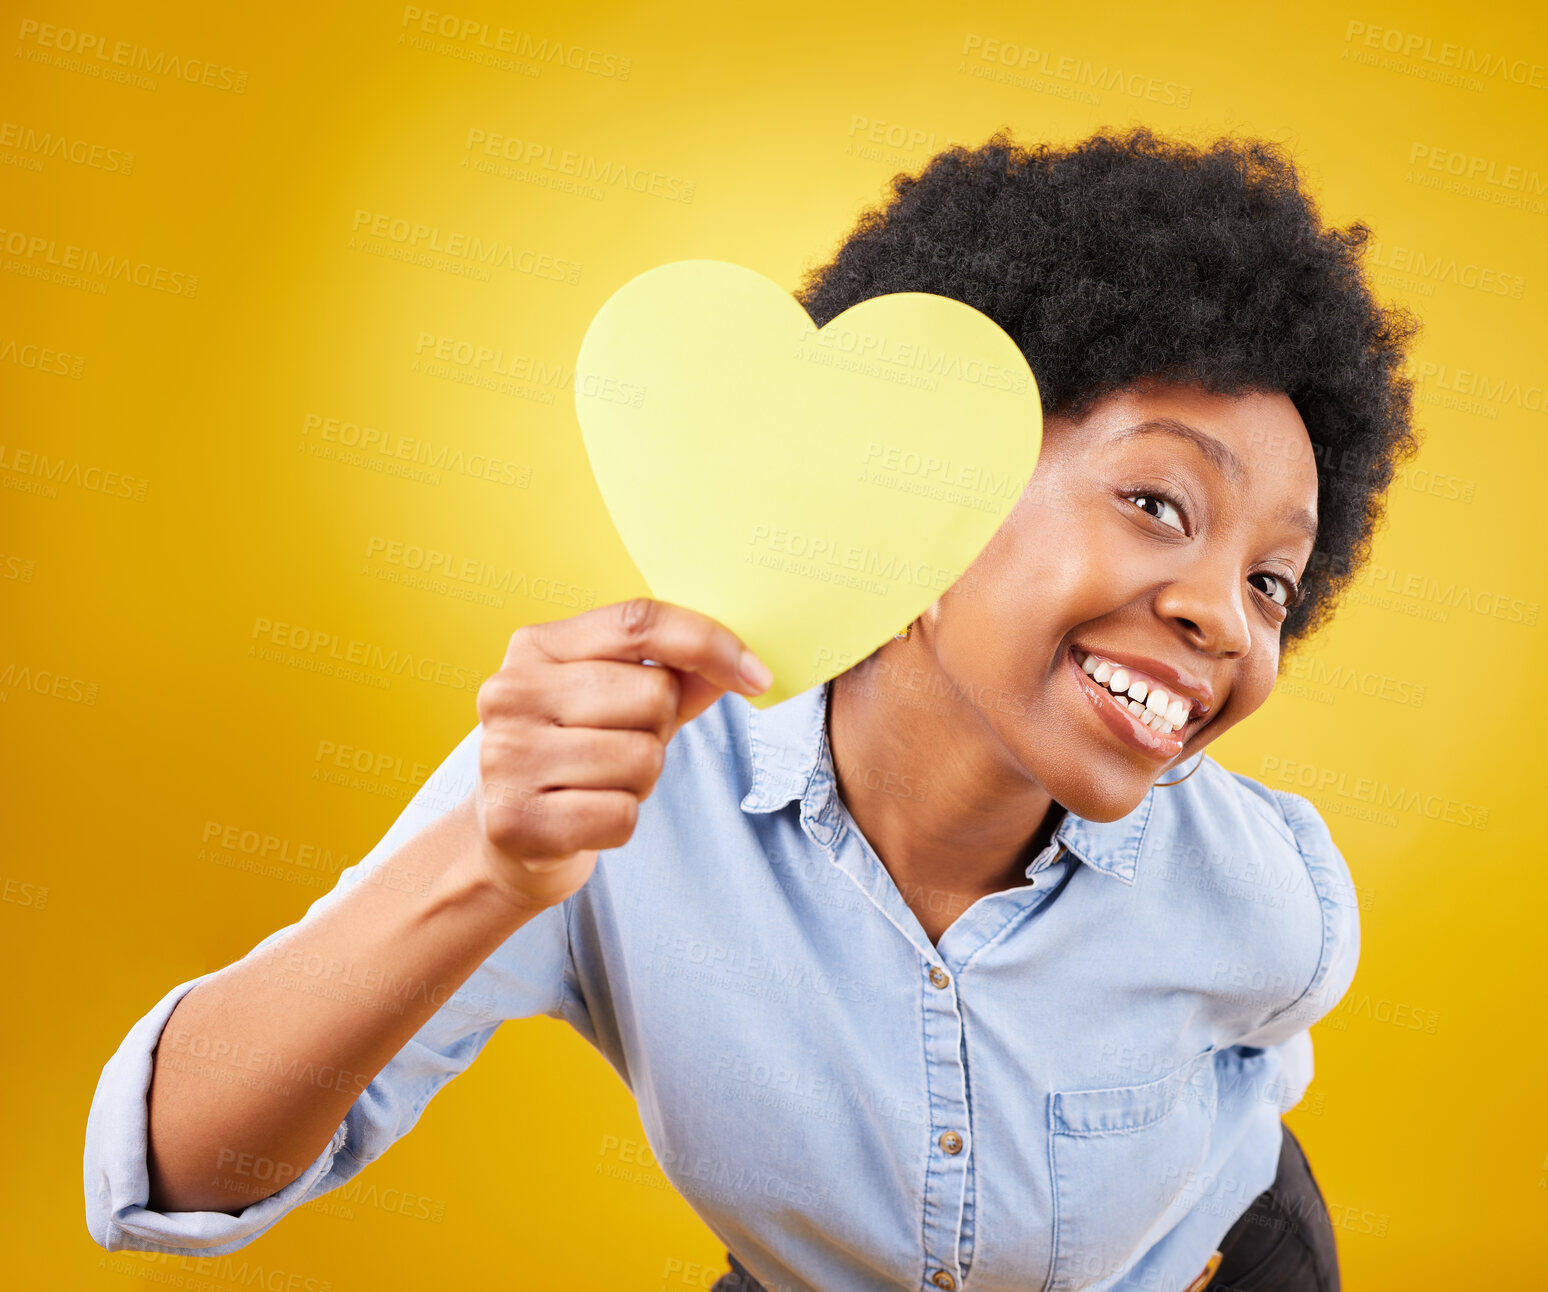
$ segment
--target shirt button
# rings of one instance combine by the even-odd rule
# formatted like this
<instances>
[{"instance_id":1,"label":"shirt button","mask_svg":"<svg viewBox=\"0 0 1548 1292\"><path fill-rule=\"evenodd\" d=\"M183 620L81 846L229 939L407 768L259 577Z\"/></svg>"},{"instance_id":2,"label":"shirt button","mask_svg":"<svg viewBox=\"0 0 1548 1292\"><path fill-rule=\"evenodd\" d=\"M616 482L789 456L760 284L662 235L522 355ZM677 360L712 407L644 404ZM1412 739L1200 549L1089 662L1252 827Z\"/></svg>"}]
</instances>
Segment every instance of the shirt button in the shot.
<instances>
[{"instance_id":1,"label":"shirt button","mask_svg":"<svg viewBox=\"0 0 1548 1292\"><path fill-rule=\"evenodd\" d=\"M935 987L939 989L943 989L950 983L950 978L948 974L937 966L931 966L929 973L930 980Z\"/></svg>"},{"instance_id":2,"label":"shirt button","mask_svg":"<svg viewBox=\"0 0 1548 1292\"><path fill-rule=\"evenodd\" d=\"M959 1134L953 1131L946 1131L939 1136L938 1141L941 1148L949 1155L954 1155L962 1150L963 1142Z\"/></svg>"},{"instance_id":3,"label":"shirt button","mask_svg":"<svg viewBox=\"0 0 1548 1292\"><path fill-rule=\"evenodd\" d=\"M956 1284L954 1278L948 1271L942 1269L934 1272L931 1277L931 1282L936 1286L943 1289L956 1289Z\"/></svg>"}]
</instances>

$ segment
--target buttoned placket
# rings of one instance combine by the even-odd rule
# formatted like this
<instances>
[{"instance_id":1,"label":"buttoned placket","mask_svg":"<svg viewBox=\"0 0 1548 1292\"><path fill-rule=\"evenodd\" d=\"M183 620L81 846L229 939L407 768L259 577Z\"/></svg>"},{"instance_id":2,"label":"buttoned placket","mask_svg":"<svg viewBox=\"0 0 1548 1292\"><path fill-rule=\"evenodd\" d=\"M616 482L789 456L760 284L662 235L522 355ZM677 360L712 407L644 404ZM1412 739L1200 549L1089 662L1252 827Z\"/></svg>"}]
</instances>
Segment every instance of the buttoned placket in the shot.
<instances>
[{"instance_id":1,"label":"buttoned placket","mask_svg":"<svg viewBox=\"0 0 1548 1292\"><path fill-rule=\"evenodd\" d=\"M1027 870L1029 884L978 900L942 936L940 946L933 945L891 877L837 795L830 759L820 757L801 799L800 818L803 829L913 946L919 956L930 1147L924 1189L921 1291L961 1289L970 1268L974 1236L972 1220L972 1143L963 1016L958 995L958 972L1008 921L1028 909L1029 900L1039 906L1059 885L1049 871L1064 860L1068 849L1060 831ZM980 917L961 925L970 912Z\"/></svg>"}]
</instances>

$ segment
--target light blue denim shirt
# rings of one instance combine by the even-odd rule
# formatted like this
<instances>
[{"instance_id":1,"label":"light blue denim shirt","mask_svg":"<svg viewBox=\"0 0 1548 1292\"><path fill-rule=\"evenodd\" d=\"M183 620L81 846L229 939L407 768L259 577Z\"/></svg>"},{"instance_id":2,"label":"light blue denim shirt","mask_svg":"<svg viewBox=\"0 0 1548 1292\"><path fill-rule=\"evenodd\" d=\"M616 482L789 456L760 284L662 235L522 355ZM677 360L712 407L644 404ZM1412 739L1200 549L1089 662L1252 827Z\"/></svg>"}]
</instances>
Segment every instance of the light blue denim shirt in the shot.
<instances>
[{"instance_id":1,"label":"light blue denim shirt","mask_svg":"<svg viewBox=\"0 0 1548 1292\"><path fill-rule=\"evenodd\" d=\"M1179 786L1152 789L1132 814L1107 824L1066 814L1049 845L1027 866L1025 883L975 900L933 944L838 795L826 727L826 683L763 711L729 692L677 734L628 844L602 853L585 886L511 935L368 1085L310 1169L240 1214L147 1211L146 1102L152 1055L170 1011L197 979L171 990L130 1032L101 1073L87 1128L83 1178L89 1231L102 1246L219 1256L254 1240L293 1208L345 1183L407 1133L435 1093L474 1060L502 1019L562 1017L602 1054L634 1094L651 1149L682 1196L770 1292L956 1288L984 1292L1103 1288L1171 1292L1196 1276L1225 1232L1276 1175L1281 1113L1299 1101L1312 1075L1308 1027L1340 1000L1355 973L1359 934L1353 883L1324 823L1307 800L1228 771L1211 759ZM476 785L481 724L458 745L376 846L313 905L309 920ZM185 1059L240 1081L263 1062L189 1052Z\"/></svg>"}]
</instances>

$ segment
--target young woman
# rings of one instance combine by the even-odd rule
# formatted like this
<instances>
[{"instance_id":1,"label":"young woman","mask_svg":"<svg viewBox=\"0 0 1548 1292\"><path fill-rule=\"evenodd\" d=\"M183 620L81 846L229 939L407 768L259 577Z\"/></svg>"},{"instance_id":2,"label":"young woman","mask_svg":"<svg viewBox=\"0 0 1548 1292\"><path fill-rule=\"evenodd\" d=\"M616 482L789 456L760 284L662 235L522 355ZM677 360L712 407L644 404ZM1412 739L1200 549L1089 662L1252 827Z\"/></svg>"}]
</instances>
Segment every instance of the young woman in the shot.
<instances>
[{"instance_id":1,"label":"young woman","mask_svg":"<svg viewBox=\"0 0 1548 1292\"><path fill-rule=\"evenodd\" d=\"M1005 327L1027 354L1045 404L1044 450L1015 509L970 569L926 613L860 665L764 712L746 702L769 678L727 629L687 608L641 599L519 629L478 696L479 722L369 854L304 916L225 969L175 988L133 1028L102 1073L88 1127L85 1180L89 1228L105 1247L232 1252L382 1154L505 1020L546 1014L574 1025L630 1086L660 1166L729 1249L724 1288L1037 1290L1338 1287L1331 1227L1303 1154L1280 1120L1311 1080L1309 1026L1335 1005L1354 975L1359 931L1349 871L1309 802L1221 767L1204 749L1268 699L1285 652L1320 625L1368 552L1395 464L1415 451L1403 358L1417 321L1377 304L1359 268L1366 228L1324 229L1289 160L1272 144L1221 140L1203 151L1138 129L1065 147L1020 148L1006 136L940 154L860 225L798 296L820 325L863 298L905 290L966 300Z\"/></svg>"}]
</instances>

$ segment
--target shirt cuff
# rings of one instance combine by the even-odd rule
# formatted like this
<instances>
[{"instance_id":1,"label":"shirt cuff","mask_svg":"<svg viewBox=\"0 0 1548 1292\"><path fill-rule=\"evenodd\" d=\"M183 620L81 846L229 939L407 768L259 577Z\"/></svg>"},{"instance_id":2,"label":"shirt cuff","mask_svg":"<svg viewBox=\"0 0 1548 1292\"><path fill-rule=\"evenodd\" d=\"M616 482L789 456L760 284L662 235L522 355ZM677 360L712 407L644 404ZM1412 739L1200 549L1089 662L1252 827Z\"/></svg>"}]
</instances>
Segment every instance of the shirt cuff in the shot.
<instances>
[{"instance_id":1,"label":"shirt cuff","mask_svg":"<svg viewBox=\"0 0 1548 1292\"><path fill-rule=\"evenodd\" d=\"M342 1123L324 1150L307 1169L271 1196L252 1203L236 1215L213 1211L157 1212L146 1207L149 1197L147 1093L151 1082L155 1050L173 1008L203 977L173 987L130 1031L101 1071L88 1118L83 1161L87 1228L95 1242L110 1251L134 1250L215 1256L227 1254L251 1242L304 1200L328 1174L345 1141L348 1123Z\"/></svg>"}]
</instances>

